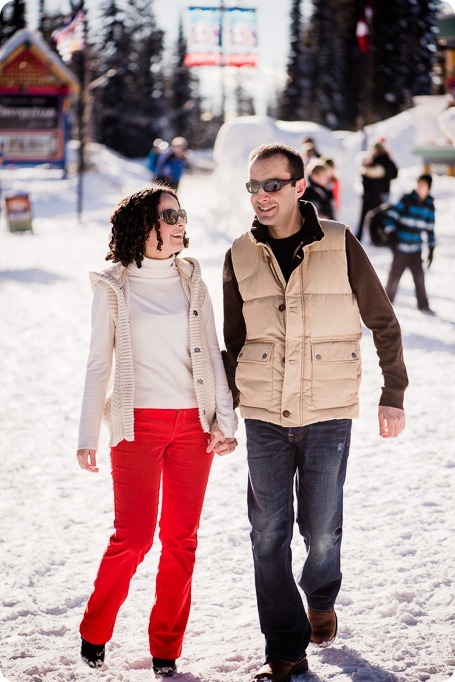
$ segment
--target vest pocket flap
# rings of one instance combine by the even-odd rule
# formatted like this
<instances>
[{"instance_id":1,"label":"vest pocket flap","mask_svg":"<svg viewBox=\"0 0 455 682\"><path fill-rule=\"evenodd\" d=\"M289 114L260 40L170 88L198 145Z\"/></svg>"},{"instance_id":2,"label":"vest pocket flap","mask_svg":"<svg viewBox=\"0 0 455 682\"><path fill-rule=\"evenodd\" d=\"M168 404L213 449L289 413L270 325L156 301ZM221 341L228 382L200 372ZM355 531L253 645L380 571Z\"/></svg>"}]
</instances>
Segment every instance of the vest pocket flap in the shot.
<instances>
[{"instance_id":1,"label":"vest pocket flap","mask_svg":"<svg viewBox=\"0 0 455 682\"><path fill-rule=\"evenodd\" d=\"M265 363L270 362L271 359L274 342L250 342L245 344L239 354L237 359L239 363L244 362L252 362Z\"/></svg>"},{"instance_id":2,"label":"vest pocket flap","mask_svg":"<svg viewBox=\"0 0 455 682\"><path fill-rule=\"evenodd\" d=\"M359 343L354 340L345 340L341 341L315 342L311 344L312 352L312 362L316 364L335 363L358 362L360 357L360 348Z\"/></svg>"}]
</instances>

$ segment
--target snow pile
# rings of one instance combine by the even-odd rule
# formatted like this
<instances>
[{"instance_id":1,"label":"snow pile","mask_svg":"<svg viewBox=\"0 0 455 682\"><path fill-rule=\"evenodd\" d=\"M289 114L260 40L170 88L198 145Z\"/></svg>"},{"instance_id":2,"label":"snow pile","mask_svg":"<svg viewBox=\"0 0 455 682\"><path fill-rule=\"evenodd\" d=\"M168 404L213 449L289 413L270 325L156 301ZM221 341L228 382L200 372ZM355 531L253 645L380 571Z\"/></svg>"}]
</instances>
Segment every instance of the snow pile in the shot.
<instances>
[{"instance_id":1,"label":"snow pile","mask_svg":"<svg viewBox=\"0 0 455 682\"><path fill-rule=\"evenodd\" d=\"M39 171L2 172L3 189L29 191L34 209L34 234L11 234L0 224L1 383L0 442L0 529L2 580L0 619L0 669L8 682L65 682L69 681L140 682L152 679L147 641L148 615L153 598L158 540L133 580L129 596L120 613L104 668L93 673L80 662L78 626L112 525L112 496L105 431L100 456L100 474L92 476L78 469L75 458L77 428L88 346L91 293L86 271L103 266L108 240L108 218L119 198L149 182L144 163L130 162L98 146L93 151L93 168L84 181L84 223L79 225L76 218L76 178L61 179ZM381 381L369 333L363 341L364 372L361 419L355 423L347 484L343 557L344 581L338 605L339 634L331 648L309 648L310 673L294 680L313 682L446 682L453 671L455 660L448 641L453 620L453 502L455 378L454 374L455 320L453 265L455 258L455 178L437 177L435 183L438 246L427 278L429 299L438 316L431 320L417 312L410 278L405 276L395 304L402 326L410 383L406 403L408 428L397 441L383 441L377 436L376 407ZM187 682L246 682L263 661L263 642L257 620L246 504L247 474L244 431L240 425L238 452L214 462L201 527L191 615L177 679ZM221 263L231 239L219 231L216 221L226 196L216 176L193 174L183 179L180 195L190 217L191 253L201 260L221 331ZM403 169L393 189L398 194L412 186L420 167ZM389 251L368 248L383 282L390 262ZM304 558L303 543L295 536L294 555L296 574ZM233 208L248 200L244 187L231 197ZM343 177L345 196L354 196L351 177ZM246 209L247 221L237 223L236 235L247 229L252 213ZM245 167L232 170L245 180ZM258 141L249 137L249 149Z\"/></svg>"}]
</instances>

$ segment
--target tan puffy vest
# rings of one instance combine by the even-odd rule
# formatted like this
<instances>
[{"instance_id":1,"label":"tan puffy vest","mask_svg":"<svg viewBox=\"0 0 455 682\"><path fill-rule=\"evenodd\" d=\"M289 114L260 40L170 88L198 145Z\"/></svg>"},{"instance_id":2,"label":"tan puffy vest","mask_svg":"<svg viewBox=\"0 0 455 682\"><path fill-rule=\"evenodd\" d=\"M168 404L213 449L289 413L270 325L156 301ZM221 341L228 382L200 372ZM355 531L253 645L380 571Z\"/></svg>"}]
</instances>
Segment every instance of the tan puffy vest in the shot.
<instances>
[{"instance_id":1,"label":"tan puffy vest","mask_svg":"<svg viewBox=\"0 0 455 682\"><path fill-rule=\"evenodd\" d=\"M358 416L358 392L361 375L360 349L361 327L359 309L348 279L345 245L346 226L332 221L320 220L325 237L320 241L304 247L304 260L292 273L287 286L271 248L266 244L256 242L250 232L235 240L232 246L232 262L242 299L247 333L246 341L238 357L236 383L240 391L241 417L258 419L284 426L296 427L330 419L353 418Z\"/></svg>"}]
</instances>

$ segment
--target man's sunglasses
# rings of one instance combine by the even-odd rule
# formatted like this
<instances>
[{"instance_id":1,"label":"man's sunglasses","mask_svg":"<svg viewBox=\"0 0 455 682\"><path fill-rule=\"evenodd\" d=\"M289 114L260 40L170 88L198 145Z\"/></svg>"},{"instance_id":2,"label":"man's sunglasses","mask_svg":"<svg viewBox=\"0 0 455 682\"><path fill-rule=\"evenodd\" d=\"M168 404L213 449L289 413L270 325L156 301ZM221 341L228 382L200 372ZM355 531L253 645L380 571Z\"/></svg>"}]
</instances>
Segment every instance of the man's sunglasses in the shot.
<instances>
[{"instance_id":1,"label":"man's sunglasses","mask_svg":"<svg viewBox=\"0 0 455 682\"><path fill-rule=\"evenodd\" d=\"M254 194L258 193L259 189L262 187L266 193L271 193L276 192L281 190L284 186L290 183L294 183L301 179L301 177L297 177L284 180L275 178L266 180L262 182L256 181L250 181L246 183L246 188L249 193Z\"/></svg>"},{"instance_id":2,"label":"man's sunglasses","mask_svg":"<svg viewBox=\"0 0 455 682\"><path fill-rule=\"evenodd\" d=\"M172 209L167 209L158 214L158 218L163 219L166 223L170 225L174 225L178 223L180 217L187 224L187 212L183 209L178 210Z\"/></svg>"}]
</instances>

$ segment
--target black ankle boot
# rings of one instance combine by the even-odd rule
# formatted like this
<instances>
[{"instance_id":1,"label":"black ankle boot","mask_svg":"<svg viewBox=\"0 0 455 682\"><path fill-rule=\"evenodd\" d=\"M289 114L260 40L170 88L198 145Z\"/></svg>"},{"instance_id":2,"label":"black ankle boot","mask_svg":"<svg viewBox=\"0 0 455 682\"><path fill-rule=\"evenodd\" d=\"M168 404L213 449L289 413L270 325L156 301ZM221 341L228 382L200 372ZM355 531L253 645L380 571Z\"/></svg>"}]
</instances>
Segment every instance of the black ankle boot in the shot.
<instances>
[{"instance_id":1,"label":"black ankle boot","mask_svg":"<svg viewBox=\"0 0 455 682\"><path fill-rule=\"evenodd\" d=\"M105 644L98 644L100 645L93 644L82 638L81 651L81 658L89 667L94 668L99 668L103 665L105 657Z\"/></svg>"},{"instance_id":2,"label":"black ankle boot","mask_svg":"<svg viewBox=\"0 0 455 682\"><path fill-rule=\"evenodd\" d=\"M171 677L177 672L175 659L165 659L161 658L153 657L153 661L152 666L156 677Z\"/></svg>"}]
</instances>

